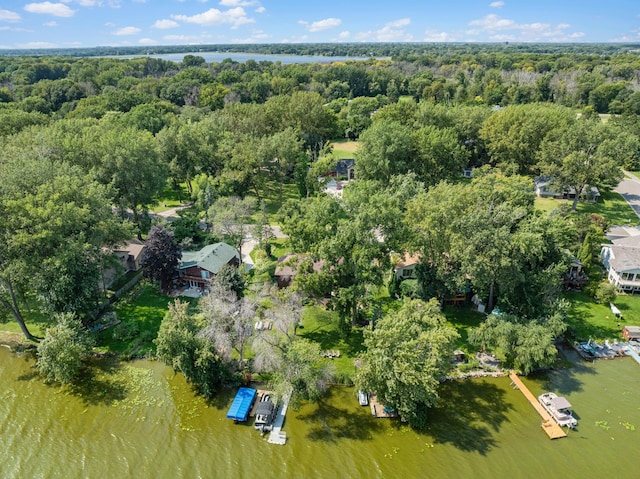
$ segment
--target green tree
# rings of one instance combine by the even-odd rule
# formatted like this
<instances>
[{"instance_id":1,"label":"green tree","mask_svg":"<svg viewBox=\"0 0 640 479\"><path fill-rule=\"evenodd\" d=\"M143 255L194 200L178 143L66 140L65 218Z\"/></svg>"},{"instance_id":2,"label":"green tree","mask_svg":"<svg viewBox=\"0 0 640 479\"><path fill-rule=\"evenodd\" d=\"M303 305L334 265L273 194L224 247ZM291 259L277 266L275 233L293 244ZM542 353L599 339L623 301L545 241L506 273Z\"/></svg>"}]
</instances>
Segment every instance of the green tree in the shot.
<instances>
[{"instance_id":1,"label":"green tree","mask_svg":"<svg viewBox=\"0 0 640 479\"><path fill-rule=\"evenodd\" d=\"M621 168L625 161L625 157L629 158L638 155L638 143L633 141L624 142L621 137L611 135L611 130L597 119L593 120L581 119L566 129L557 132L545 140L541 145L540 154L542 172L550 177L555 187L562 191L568 190L574 194L572 207L574 211L581 196L590 194L590 187L606 188L615 186L622 178ZM627 146L626 151L621 151L620 145Z\"/></svg>"},{"instance_id":2,"label":"green tree","mask_svg":"<svg viewBox=\"0 0 640 479\"><path fill-rule=\"evenodd\" d=\"M575 113L570 109L554 105L540 104L531 104L527 105L512 105L495 112L486 119L480 131L480 137L485 142L492 163L499 165L506 173L513 173L526 174L536 169L537 155L541 144L548 134L566 127L575 121Z\"/></svg>"},{"instance_id":3,"label":"green tree","mask_svg":"<svg viewBox=\"0 0 640 479\"><path fill-rule=\"evenodd\" d=\"M83 326L80 320L70 313L54 315L56 324L47 330L45 337L37 346L37 366L40 373L48 381L66 384L76 381L82 368L82 361L84 357L91 353L94 343L93 338Z\"/></svg>"},{"instance_id":4,"label":"green tree","mask_svg":"<svg viewBox=\"0 0 640 479\"><path fill-rule=\"evenodd\" d=\"M154 341L157 347L156 354L159 359L172 366L174 370L182 373L198 392L208 398L213 396L229 376L228 371L221 357L215 349L214 344L199 333L206 324L202 318L189 313L189 303L177 300L173 303L169 304L169 308L161 324L157 337Z\"/></svg>"},{"instance_id":5,"label":"green tree","mask_svg":"<svg viewBox=\"0 0 640 479\"><path fill-rule=\"evenodd\" d=\"M361 358L361 368L357 370L355 382L358 388L376 394L380 402L396 410L404 421L408 422L411 426L423 428L427 425L427 409L436 405L438 400L438 388L441 378L449 368L454 344L458 335L453 328L448 327L436 301L404 300L400 308L378 321L375 331L366 330L364 334L366 351Z\"/></svg>"},{"instance_id":6,"label":"green tree","mask_svg":"<svg viewBox=\"0 0 640 479\"><path fill-rule=\"evenodd\" d=\"M360 146L355 154L358 179L369 179L388 182L393 175L404 174L411 170L416 153L415 146L410 129L394 121L381 120L373 123L371 127L364 131L360 137Z\"/></svg>"},{"instance_id":7,"label":"green tree","mask_svg":"<svg viewBox=\"0 0 640 479\"><path fill-rule=\"evenodd\" d=\"M528 320L508 314L491 315L477 328L470 330L469 340L472 344L497 350L503 355L505 367L518 369L526 375L537 369L551 367L556 361L557 351L554 341L565 331L564 310L567 306L559 303L555 314L540 319Z\"/></svg>"}]
</instances>

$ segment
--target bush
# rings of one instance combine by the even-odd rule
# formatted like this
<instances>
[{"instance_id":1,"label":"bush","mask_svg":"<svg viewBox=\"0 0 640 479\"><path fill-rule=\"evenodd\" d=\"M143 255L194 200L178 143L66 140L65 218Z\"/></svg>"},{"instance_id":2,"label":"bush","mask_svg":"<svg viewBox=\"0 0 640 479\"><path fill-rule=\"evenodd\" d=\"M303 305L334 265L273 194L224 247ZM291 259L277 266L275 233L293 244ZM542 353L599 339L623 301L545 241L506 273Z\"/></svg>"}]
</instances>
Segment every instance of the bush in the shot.
<instances>
[{"instance_id":1,"label":"bush","mask_svg":"<svg viewBox=\"0 0 640 479\"><path fill-rule=\"evenodd\" d=\"M602 281L597 287L595 292L594 297L597 303L605 304L615 301L617 294L617 290L615 286L607 281Z\"/></svg>"},{"instance_id":2,"label":"bush","mask_svg":"<svg viewBox=\"0 0 640 479\"><path fill-rule=\"evenodd\" d=\"M120 341L127 342L132 340L139 335L140 331L139 324L136 322L122 322L114 328L113 333L113 338Z\"/></svg>"},{"instance_id":3,"label":"bush","mask_svg":"<svg viewBox=\"0 0 640 479\"><path fill-rule=\"evenodd\" d=\"M402 296L407 297L414 299L419 298L420 288L417 280L413 279L405 279L400 284L400 291Z\"/></svg>"},{"instance_id":4,"label":"bush","mask_svg":"<svg viewBox=\"0 0 640 479\"><path fill-rule=\"evenodd\" d=\"M46 380L66 384L74 382L78 378L82 365L82 359L92 351L93 339L82 325L81 321L69 313L57 315L57 325L47 330L45 338L37 347L37 367Z\"/></svg>"}]
</instances>

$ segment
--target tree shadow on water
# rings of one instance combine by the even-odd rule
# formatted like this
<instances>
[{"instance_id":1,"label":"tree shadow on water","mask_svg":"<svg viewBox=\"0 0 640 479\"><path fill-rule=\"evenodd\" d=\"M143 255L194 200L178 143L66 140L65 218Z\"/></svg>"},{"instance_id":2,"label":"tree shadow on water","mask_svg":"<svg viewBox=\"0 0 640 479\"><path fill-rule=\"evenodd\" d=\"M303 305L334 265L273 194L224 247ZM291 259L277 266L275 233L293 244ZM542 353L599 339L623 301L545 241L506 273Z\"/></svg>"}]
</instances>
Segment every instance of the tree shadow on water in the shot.
<instances>
[{"instance_id":1,"label":"tree shadow on water","mask_svg":"<svg viewBox=\"0 0 640 479\"><path fill-rule=\"evenodd\" d=\"M99 358L95 359L91 359L79 378L75 383L69 386L69 392L73 395L79 398L87 405L111 405L117 401L123 400L127 397L128 391L126 376L121 373L121 364L116 358Z\"/></svg>"},{"instance_id":2,"label":"tree shadow on water","mask_svg":"<svg viewBox=\"0 0 640 479\"><path fill-rule=\"evenodd\" d=\"M371 415L369 407L363 407L361 412L350 407L338 407L339 401L332 397L334 393L331 388L325 397L321 399L313 410L307 413L300 413L296 417L303 422L313 424L307 435L307 440L337 443L342 439L371 440L375 434L383 431L383 426L380 421ZM353 396L354 403L358 400Z\"/></svg>"},{"instance_id":3,"label":"tree shadow on water","mask_svg":"<svg viewBox=\"0 0 640 479\"><path fill-rule=\"evenodd\" d=\"M439 406L429 411L429 424L425 431L432 435L436 443L450 444L463 451L476 452L485 455L497 444L493 434L498 432L503 422L507 420L507 411L514 409L512 405L505 400L505 391L491 383L480 380L461 382L456 381L444 383L441 389Z\"/></svg>"}]
</instances>

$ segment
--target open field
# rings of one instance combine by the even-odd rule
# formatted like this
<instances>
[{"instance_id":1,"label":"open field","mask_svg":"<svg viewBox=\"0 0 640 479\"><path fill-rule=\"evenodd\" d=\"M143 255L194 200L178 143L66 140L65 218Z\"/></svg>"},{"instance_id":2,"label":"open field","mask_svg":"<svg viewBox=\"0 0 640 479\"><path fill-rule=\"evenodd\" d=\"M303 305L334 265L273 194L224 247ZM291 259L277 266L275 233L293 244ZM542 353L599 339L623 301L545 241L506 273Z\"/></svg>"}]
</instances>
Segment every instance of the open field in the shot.
<instances>
[{"instance_id":1,"label":"open field","mask_svg":"<svg viewBox=\"0 0 640 479\"><path fill-rule=\"evenodd\" d=\"M340 140L335 140L331 143L333 147L333 153L336 157L341 159L346 158L353 158L355 152L359 146L359 143L356 141L352 141L344 139Z\"/></svg>"}]
</instances>

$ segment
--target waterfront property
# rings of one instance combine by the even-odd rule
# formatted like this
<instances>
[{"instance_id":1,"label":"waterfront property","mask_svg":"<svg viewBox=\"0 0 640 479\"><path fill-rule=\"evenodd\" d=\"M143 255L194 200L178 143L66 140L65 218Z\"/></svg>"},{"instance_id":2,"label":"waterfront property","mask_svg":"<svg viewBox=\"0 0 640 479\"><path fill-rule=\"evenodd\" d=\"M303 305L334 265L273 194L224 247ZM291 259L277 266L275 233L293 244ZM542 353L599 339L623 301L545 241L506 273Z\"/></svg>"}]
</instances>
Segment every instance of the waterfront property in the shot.
<instances>
[{"instance_id":1,"label":"waterfront property","mask_svg":"<svg viewBox=\"0 0 640 479\"><path fill-rule=\"evenodd\" d=\"M233 422L243 422L247 420L250 411L253 405L257 392L254 388L240 387L227 413L226 417L235 421Z\"/></svg>"},{"instance_id":2,"label":"waterfront property","mask_svg":"<svg viewBox=\"0 0 640 479\"><path fill-rule=\"evenodd\" d=\"M237 267L240 263L240 255L237 249L223 242L208 245L197 251L184 251L179 265L179 275L182 282L191 287L203 289L207 289L211 282L211 278L216 275L223 266L228 265Z\"/></svg>"},{"instance_id":3,"label":"waterfront property","mask_svg":"<svg viewBox=\"0 0 640 479\"><path fill-rule=\"evenodd\" d=\"M623 238L614 239L611 244L603 245L601 251L601 260L608 273L608 278L611 283L615 285L618 289L628 293L635 293L640 292L640 236L628 236Z\"/></svg>"}]
</instances>

